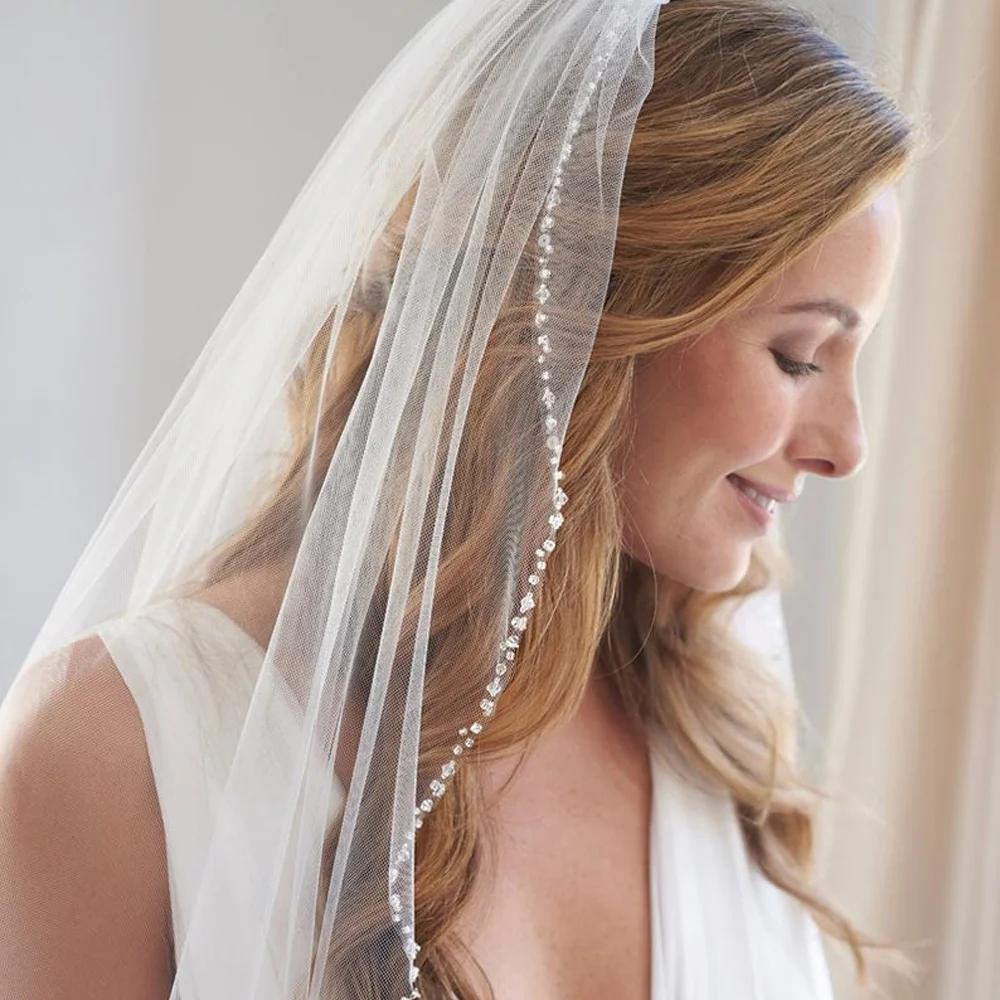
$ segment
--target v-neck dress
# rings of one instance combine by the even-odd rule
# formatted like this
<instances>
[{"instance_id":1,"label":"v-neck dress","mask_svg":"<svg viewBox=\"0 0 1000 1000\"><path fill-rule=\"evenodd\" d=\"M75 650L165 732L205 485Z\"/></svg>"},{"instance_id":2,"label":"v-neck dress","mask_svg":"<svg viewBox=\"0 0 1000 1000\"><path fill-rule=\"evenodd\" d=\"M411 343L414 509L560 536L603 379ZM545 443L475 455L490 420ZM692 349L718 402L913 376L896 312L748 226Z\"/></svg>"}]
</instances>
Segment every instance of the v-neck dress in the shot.
<instances>
[{"instance_id":1,"label":"v-neck dress","mask_svg":"<svg viewBox=\"0 0 1000 1000\"><path fill-rule=\"evenodd\" d=\"M680 777L666 754L651 748L653 788L650 834L650 871L652 1000L832 1000L833 995L819 932L807 910L793 897L771 884L752 863L741 834L734 805L728 795L709 793ZM243 629L216 607L183 598L153 604L136 613L107 621L93 629L104 641L135 702L143 726L164 827L175 951L181 948L190 924L195 893L207 855L215 817L263 659L263 650ZM225 982L211 982L211 971L194 967L175 986L179 1000L216 1000L227 995ZM255 995L268 1000L289 1000L275 972L264 965L264 989ZM279 780L279 770L261 775L261 781ZM333 811L342 807L342 798L330 804Z\"/></svg>"}]
</instances>

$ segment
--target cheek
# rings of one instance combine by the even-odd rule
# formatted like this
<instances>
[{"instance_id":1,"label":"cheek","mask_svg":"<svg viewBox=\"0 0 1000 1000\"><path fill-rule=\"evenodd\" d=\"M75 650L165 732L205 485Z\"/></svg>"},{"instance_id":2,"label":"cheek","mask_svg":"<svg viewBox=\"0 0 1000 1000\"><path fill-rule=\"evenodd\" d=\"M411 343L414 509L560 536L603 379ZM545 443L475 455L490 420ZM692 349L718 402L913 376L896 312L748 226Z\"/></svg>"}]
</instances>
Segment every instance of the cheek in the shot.
<instances>
[{"instance_id":1,"label":"cheek","mask_svg":"<svg viewBox=\"0 0 1000 1000\"><path fill-rule=\"evenodd\" d=\"M725 391L703 396L699 411L700 419L695 429L707 447L712 447L723 462L735 463L736 469L763 462L781 450L794 419L794 399L785 386L778 384L786 376L770 377L758 370L735 371ZM726 474L735 469L728 468Z\"/></svg>"},{"instance_id":2,"label":"cheek","mask_svg":"<svg viewBox=\"0 0 1000 1000\"><path fill-rule=\"evenodd\" d=\"M690 476L722 477L735 470L764 460L780 448L792 418L793 398L769 356L762 356L762 348L709 334L685 351L664 352L637 374L635 385L635 425L633 459L647 482L678 481Z\"/></svg>"},{"instance_id":3,"label":"cheek","mask_svg":"<svg viewBox=\"0 0 1000 1000\"><path fill-rule=\"evenodd\" d=\"M672 579L705 591L722 591L736 585L746 572L754 537L725 477L767 459L783 448L794 418L796 389L778 369L765 347L719 335L707 334L696 344L656 356L637 371L633 388L633 434L621 478L625 516L623 546L634 557Z\"/></svg>"}]
</instances>

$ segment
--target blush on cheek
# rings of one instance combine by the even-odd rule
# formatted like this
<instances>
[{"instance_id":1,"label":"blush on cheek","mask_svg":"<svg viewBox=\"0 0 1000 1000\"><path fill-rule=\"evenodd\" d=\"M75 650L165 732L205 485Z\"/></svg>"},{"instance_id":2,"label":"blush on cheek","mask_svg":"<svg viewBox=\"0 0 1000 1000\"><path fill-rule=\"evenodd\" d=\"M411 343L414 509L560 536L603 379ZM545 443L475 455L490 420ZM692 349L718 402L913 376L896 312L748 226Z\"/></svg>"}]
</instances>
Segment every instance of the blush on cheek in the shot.
<instances>
[{"instance_id":1,"label":"blush on cheek","mask_svg":"<svg viewBox=\"0 0 1000 1000\"><path fill-rule=\"evenodd\" d=\"M658 455L675 468L703 464L707 455L715 455L723 468L721 474L765 460L780 448L787 425L790 399L768 351L759 344L740 338L730 330L711 330L696 340L662 352L636 380L638 435L656 448L651 457Z\"/></svg>"},{"instance_id":2,"label":"blush on cheek","mask_svg":"<svg viewBox=\"0 0 1000 1000\"><path fill-rule=\"evenodd\" d=\"M726 476L766 460L783 446L791 395L775 378L776 368L765 347L715 330L695 340L669 348L650 358L637 370L633 391L635 426L621 469L622 498L626 519L625 547L640 561L652 561L658 570L697 587L738 575L749 539L732 534L743 513L734 503Z\"/></svg>"},{"instance_id":3,"label":"blush on cheek","mask_svg":"<svg viewBox=\"0 0 1000 1000\"><path fill-rule=\"evenodd\" d=\"M747 467L764 461L781 451L793 419L796 396L786 375L780 372L767 348L753 339L742 339L732 333L715 338L711 362L716 371L725 372L722 386L713 384L702 399L704 409L715 413L715 419L706 434L734 459L736 468Z\"/></svg>"}]
</instances>

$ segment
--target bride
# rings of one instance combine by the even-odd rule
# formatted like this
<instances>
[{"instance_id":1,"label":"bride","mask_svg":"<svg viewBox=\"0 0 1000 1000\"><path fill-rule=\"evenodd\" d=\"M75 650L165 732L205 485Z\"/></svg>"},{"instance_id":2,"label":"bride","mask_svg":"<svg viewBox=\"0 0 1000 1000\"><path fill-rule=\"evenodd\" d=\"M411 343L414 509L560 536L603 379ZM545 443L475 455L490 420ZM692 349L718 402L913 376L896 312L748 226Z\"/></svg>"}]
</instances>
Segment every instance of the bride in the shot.
<instances>
[{"instance_id":1,"label":"bride","mask_svg":"<svg viewBox=\"0 0 1000 1000\"><path fill-rule=\"evenodd\" d=\"M832 996L818 928L851 947L862 977L871 941L829 902L811 878L814 794L795 767L796 706L789 679L772 661L782 621L763 617L786 573L776 510L795 501L810 475L843 479L864 463L866 445L855 385L857 360L884 307L901 237L896 184L916 154L917 130L887 95L804 13L775 0L452 0L391 63L335 140L207 345L78 563L0 710L0 994L23 1000L381 998L701 1000L815 1000ZM750 609L763 641L743 642L734 615Z\"/></svg>"}]
</instances>

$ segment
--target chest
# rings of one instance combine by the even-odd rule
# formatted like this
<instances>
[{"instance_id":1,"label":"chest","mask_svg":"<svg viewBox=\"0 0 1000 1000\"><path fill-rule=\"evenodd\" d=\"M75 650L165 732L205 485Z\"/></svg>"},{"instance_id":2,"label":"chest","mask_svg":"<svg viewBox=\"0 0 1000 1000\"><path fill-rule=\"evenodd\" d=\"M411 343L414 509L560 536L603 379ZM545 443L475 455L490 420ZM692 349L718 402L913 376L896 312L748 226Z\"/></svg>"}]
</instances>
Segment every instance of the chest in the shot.
<instances>
[{"instance_id":1,"label":"chest","mask_svg":"<svg viewBox=\"0 0 1000 1000\"><path fill-rule=\"evenodd\" d=\"M489 980L497 1000L553 1000L570 996L577 1000L650 1000L650 909L649 868L651 785L646 751L597 728L563 735L539 747L490 805L490 836L485 867L458 931Z\"/></svg>"}]
</instances>

